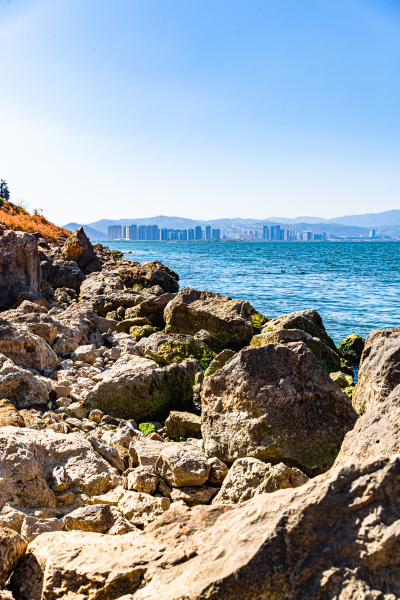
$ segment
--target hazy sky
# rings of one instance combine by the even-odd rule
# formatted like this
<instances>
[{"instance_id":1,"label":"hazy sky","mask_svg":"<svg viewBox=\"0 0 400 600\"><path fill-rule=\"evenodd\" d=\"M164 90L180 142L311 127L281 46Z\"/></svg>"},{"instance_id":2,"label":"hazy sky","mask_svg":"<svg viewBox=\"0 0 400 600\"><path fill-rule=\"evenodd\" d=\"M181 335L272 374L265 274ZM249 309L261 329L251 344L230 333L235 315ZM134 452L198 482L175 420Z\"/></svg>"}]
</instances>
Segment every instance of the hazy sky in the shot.
<instances>
[{"instance_id":1,"label":"hazy sky","mask_svg":"<svg viewBox=\"0 0 400 600\"><path fill-rule=\"evenodd\" d=\"M207 219L223 217L256 217L312 215L330 217L400 208L400 1L389 0L0 0L0 177L8 181L13 201L21 198L59 224L75 221L85 223L104 218L133 218L162 214Z\"/></svg>"}]
</instances>

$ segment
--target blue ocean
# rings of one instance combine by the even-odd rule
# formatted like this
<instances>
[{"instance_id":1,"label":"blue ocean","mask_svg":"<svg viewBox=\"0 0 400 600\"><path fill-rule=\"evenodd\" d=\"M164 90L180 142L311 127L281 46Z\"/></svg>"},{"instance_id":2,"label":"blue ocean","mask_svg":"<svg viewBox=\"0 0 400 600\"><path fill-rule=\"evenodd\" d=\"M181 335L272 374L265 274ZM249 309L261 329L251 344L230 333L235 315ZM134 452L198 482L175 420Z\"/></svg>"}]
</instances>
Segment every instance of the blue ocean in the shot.
<instances>
[{"instance_id":1,"label":"blue ocean","mask_svg":"<svg viewBox=\"0 0 400 600\"><path fill-rule=\"evenodd\" d=\"M360 242L348 243L320 242L277 243L175 242L139 242L119 241L106 243L110 248L132 253L125 257L141 262L158 259L179 274L181 288L187 286L197 289L221 293L234 298L246 300L262 313L271 318L290 312L313 308L319 311L329 334L337 344L349 334L356 333L365 337L371 330L400 326L400 273L399 269L400 243L383 242L379 243Z\"/></svg>"}]
</instances>

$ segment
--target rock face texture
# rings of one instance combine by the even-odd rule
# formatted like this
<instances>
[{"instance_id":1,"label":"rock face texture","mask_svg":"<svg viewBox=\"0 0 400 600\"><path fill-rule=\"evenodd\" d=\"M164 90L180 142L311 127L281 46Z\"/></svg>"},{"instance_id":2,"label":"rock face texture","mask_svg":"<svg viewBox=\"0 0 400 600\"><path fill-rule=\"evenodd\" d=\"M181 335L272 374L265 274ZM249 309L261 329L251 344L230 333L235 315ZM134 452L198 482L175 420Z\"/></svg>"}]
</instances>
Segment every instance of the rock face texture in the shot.
<instances>
[{"instance_id":1,"label":"rock face texture","mask_svg":"<svg viewBox=\"0 0 400 600\"><path fill-rule=\"evenodd\" d=\"M384 402L369 411L357 420L354 429L348 432L345 437L334 466L338 466L349 465L362 462L368 459L380 456L390 456L396 454L400 454L400 384L391 393Z\"/></svg>"},{"instance_id":2,"label":"rock face texture","mask_svg":"<svg viewBox=\"0 0 400 600\"><path fill-rule=\"evenodd\" d=\"M4 309L11 308L16 302L19 294L27 292L30 293L38 293L40 289L41 273L37 242L35 236L24 232L18 232L10 230L4 223L0 222L0 309Z\"/></svg>"},{"instance_id":3,"label":"rock face texture","mask_svg":"<svg viewBox=\"0 0 400 600\"><path fill-rule=\"evenodd\" d=\"M74 261L79 267L85 275L98 271L101 271L101 264L97 256L89 239L84 232L83 227L77 229L73 235L68 238L63 246L61 253L61 259L65 261Z\"/></svg>"},{"instance_id":4,"label":"rock face texture","mask_svg":"<svg viewBox=\"0 0 400 600\"><path fill-rule=\"evenodd\" d=\"M182 438L201 438L201 418L197 415L191 413L175 411L171 411L165 423L166 433L172 438L178 441Z\"/></svg>"},{"instance_id":5,"label":"rock face texture","mask_svg":"<svg viewBox=\"0 0 400 600\"><path fill-rule=\"evenodd\" d=\"M251 347L259 347L271 343L275 343L284 344L296 342L303 342L315 355L328 372L336 372L341 369L340 356L317 337L313 337L304 331L299 329L281 329L274 331L267 331L253 337L250 343Z\"/></svg>"},{"instance_id":6,"label":"rock face texture","mask_svg":"<svg viewBox=\"0 0 400 600\"><path fill-rule=\"evenodd\" d=\"M104 342L99 331L99 318L90 303L83 302L78 304L74 304L70 306L60 315L53 319L57 322L58 335L53 345L53 349L56 353L61 355L73 352L80 346L93 344L97 347L102 346Z\"/></svg>"},{"instance_id":7,"label":"rock face texture","mask_svg":"<svg viewBox=\"0 0 400 600\"><path fill-rule=\"evenodd\" d=\"M163 291L173 293L179 291L178 275L158 261L150 261L137 266L130 267L123 267L119 269L119 276L124 283L125 287L140 290L146 288L150 288L157 285L161 287Z\"/></svg>"},{"instance_id":8,"label":"rock face texture","mask_svg":"<svg viewBox=\"0 0 400 600\"><path fill-rule=\"evenodd\" d=\"M226 296L204 291L199 291L189 288L185 288L165 307L164 316L168 333L182 333L190 335L194 335L200 331L205 330L218 339L222 346L234 350L239 350L250 342L253 332L253 327L251 317L251 307L249 303L238 300L233 300Z\"/></svg>"},{"instance_id":9,"label":"rock face texture","mask_svg":"<svg viewBox=\"0 0 400 600\"><path fill-rule=\"evenodd\" d=\"M336 352L338 352L333 341L329 336L326 331L321 317L317 311L313 309L309 310L299 311L283 315L270 321L262 328L262 333L266 332L275 331L283 329L299 329L304 331L313 337L316 337L323 341L329 348Z\"/></svg>"},{"instance_id":10,"label":"rock face texture","mask_svg":"<svg viewBox=\"0 0 400 600\"><path fill-rule=\"evenodd\" d=\"M0 588L2 588L18 563L24 557L27 546L27 542L16 532L10 529L1 527L0 530Z\"/></svg>"},{"instance_id":11,"label":"rock face texture","mask_svg":"<svg viewBox=\"0 0 400 600\"><path fill-rule=\"evenodd\" d=\"M108 271L103 271L101 272L95 272L87 276L80 289L80 295L90 300L91 296L108 294L116 291L123 290L124 288L122 280L117 276L117 273Z\"/></svg>"},{"instance_id":12,"label":"rock face texture","mask_svg":"<svg viewBox=\"0 0 400 600\"><path fill-rule=\"evenodd\" d=\"M144 338L138 343L138 347L142 350L144 354L150 357L160 364L166 364L179 363L188 358L195 358L205 370L215 356L215 355L205 343L189 335L176 334L154 333L148 337Z\"/></svg>"},{"instance_id":13,"label":"rock face texture","mask_svg":"<svg viewBox=\"0 0 400 600\"><path fill-rule=\"evenodd\" d=\"M245 504L186 507L173 507L136 539L130 534L119 538L117 545L112 537L80 532L45 534L32 543L13 576L12 585L16 599L31 577L31 600L49 599L74 598L102 599L127 597L131 600L178 600L185 596L193 600L255 600L277 598L284 600L330 600L334 598L397 598L400 594L400 569L398 561L398 516L400 509L400 457L393 457L335 470L315 478L299 488L258 495Z\"/></svg>"},{"instance_id":14,"label":"rock face texture","mask_svg":"<svg viewBox=\"0 0 400 600\"><path fill-rule=\"evenodd\" d=\"M128 364L110 369L102 381L98 383L88 395L86 399L87 405L92 409L97 408L110 415L128 419L132 418L139 422L146 420L164 420L171 409L178 409L193 408L194 388L201 370L197 362L193 359L187 359L179 364L174 364L158 369L156 364L149 361L147 365L132 365Z\"/></svg>"},{"instance_id":15,"label":"rock face texture","mask_svg":"<svg viewBox=\"0 0 400 600\"><path fill-rule=\"evenodd\" d=\"M89 441L79 435L55 433L51 430L37 431L25 428L5 427L0 429L0 476L3 483L0 490L0 506L8 505L35 508L42 507L57 508L59 493L68 490L75 494L84 493L90 496L100 494L117 485L119 478L107 462L94 451ZM53 471L61 465L65 472L61 483L59 478L54 478Z\"/></svg>"},{"instance_id":16,"label":"rock face texture","mask_svg":"<svg viewBox=\"0 0 400 600\"><path fill-rule=\"evenodd\" d=\"M55 260L49 268L46 280L50 284L55 288L69 288L79 293L81 283L85 280L85 275L74 261L69 261Z\"/></svg>"},{"instance_id":17,"label":"rock face texture","mask_svg":"<svg viewBox=\"0 0 400 600\"><path fill-rule=\"evenodd\" d=\"M386 330L377 330L370 333L366 339L364 349L361 358L358 382L354 390L352 398L353 406L359 414L363 414L376 406L387 398L392 390L400 383L400 327Z\"/></svg>"},{"instance_id":18,"label":"rock face texture","mask_svg":"<svg viewBox=\"0 0 400 600\"><path fill-rule=\"evenodd\" d=\"M4 319L0 319L0 351L10 359L17 365L24 368L32 368L38 371L47 370L54 370L58 364L58 360L56 354L42 338L33 334L27 326L19 323L12 323Z\"/></svg>"},{"instance_id":19,"label":"rock face texture","mask_svg":"<svg viewBox=\"0 0 400 600\"><path fill-rule=\"evenodd\" d=\"M29 370L20 368L11 360L0 354L0 394L1 398L8 399L19 409L37 406L45 406L48 401L52 387L50 381L46 378L33 375Z\"/></svg>"},{"instance_id":20,"label":"rock face texture","mask_svg":"<svg viewBox=\"0 0 400 600\"><path fill-rule=\"evenodd\" d=\"M205 378L201 394L202 400L202 430L206 455L217 457L228 464L241 457L253 457L271 463L283 462L289 466L299 468L308 475L314 475L330 469L336 457L345 434L354 427L357 416L348 398L332 380L311 351L302 343L284 345L270 344L257 348L245 348L213 375Z\"/></svg>"},{"instance_id":21,"label":"rock face texture","mask_svg":"<svg viewBox=\"0 0 400 600\"><path fill-rule=\"evenodd\" d=\"M156 468L161 478L173 487L194 486L201 486L207 481L211 466L207 460L207 456L199 449L195 446L189 443L165 444L165 447L160 454L156 464Z\"/></svg>"}]
</instances>

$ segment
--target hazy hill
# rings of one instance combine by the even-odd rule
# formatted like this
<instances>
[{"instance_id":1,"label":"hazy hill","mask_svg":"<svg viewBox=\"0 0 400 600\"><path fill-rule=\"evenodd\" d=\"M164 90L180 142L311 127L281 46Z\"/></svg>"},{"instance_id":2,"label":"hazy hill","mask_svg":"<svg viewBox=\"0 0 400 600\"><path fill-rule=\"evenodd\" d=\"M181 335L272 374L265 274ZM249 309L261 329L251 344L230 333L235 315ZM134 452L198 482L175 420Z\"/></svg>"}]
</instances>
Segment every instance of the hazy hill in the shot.
<instances>
[{"instance_id":1,"label":"hazy hill","mask_svg":"<svg viewBox=\"0 0 400 600\"><path fill-rule=\"evenodd\" d=\"M84 231L90 240L97 241L103 241L108 239L107 231L106 233L95 229L87 225L83 225L75 222L72 222L65 225L65 228L74 231L79 228L83 226Z\"/></svg>"}]
</instances>

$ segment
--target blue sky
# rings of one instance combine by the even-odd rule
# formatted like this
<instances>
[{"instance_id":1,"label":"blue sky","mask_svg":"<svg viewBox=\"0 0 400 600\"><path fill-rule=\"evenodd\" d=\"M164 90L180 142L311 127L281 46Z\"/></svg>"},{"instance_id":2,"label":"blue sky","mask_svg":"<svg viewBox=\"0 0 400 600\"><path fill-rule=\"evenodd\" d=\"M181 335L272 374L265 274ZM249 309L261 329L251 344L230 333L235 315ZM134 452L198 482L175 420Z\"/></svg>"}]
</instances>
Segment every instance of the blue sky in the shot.
<instances>
[{"instance_id":1,"label":"blue sky","mask_svg":"<svg viewBox=\"0 0 400 600\"><path fill-rule=\"evenodd\" d=\"M386 0L91 0L0 0L0 70L3 90L0 95L0 177L8 180L13 200L24 198L31 208L43 208L45 215L60 224L72 221L85 223L104 218L131 218L165 214L195 218L296 216L307 215L330 217L400 208L400 1Z\"/></svg>"}]
</instances>

